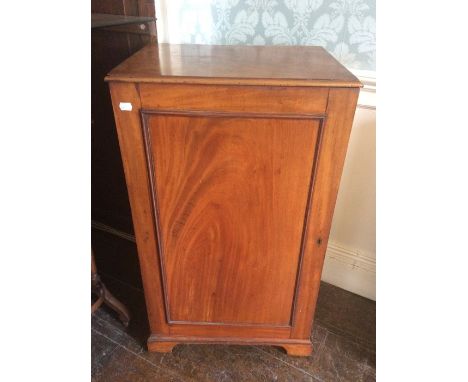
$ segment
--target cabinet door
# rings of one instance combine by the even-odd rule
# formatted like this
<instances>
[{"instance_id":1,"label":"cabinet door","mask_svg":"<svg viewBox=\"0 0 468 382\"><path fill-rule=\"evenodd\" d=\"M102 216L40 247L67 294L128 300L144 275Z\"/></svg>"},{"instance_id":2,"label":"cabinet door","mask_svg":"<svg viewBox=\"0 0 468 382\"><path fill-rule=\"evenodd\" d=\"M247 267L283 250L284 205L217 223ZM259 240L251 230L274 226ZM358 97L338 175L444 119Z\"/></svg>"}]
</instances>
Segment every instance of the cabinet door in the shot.
<instances>
[{"instance_id":1,"label":"cabinet door","mask_svg":"<svg viewBox=\"0 0 468 382\"><path fill-rule=\"evenodd\" d=\"M143 130L158 251L167 321L173 323L290 326L303 247L306 215L313 177L315 158L318 147L321 120L306 117L226 113L161 111L143 111Z\"/></svg>"}]
</instances>

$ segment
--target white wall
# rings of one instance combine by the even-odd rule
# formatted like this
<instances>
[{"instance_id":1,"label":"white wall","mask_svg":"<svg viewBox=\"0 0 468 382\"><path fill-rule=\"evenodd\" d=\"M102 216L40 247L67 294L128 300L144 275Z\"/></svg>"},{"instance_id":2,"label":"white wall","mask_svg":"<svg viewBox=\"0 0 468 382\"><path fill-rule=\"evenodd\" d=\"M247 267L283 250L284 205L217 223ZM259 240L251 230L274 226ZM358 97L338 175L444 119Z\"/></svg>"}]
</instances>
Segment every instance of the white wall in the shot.
<instances>
[{"instance_id":1,"label":"white wall","mask_svg":"<svg viewBox=\"0 0 468 382\"><path fill-rule=\"evenodd\" d=\"M376 260L375 219L376 213L375 204L376 164L375 160L376 150L375 140L376 128L375 93L363 90L360 97L351 135L332 225L322 278L322 280L363 296L375 300L375 268Z\"/></svg>"}]
</instances>

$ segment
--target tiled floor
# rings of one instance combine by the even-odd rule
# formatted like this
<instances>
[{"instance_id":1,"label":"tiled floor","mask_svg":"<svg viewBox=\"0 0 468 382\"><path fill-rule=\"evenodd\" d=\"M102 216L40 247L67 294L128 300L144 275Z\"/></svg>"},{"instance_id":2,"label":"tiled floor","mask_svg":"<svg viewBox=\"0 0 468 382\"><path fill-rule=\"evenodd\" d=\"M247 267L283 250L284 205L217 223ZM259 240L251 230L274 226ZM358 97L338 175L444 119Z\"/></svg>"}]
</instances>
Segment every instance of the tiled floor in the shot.
<instances>
[{"instance_id":1,"label":"tiled floor","mask_svg":"<svg viewBox=\"0 0 468 382\"><path fill-rule=\"evenodd\" d=\"M312 340L315 352L309 357L288 357L282 349L264 346L184 345L177 345L170 354L148 353L145 346L146 339L149 332L143 294L140 288L141 281L115 276L126 275L123 264L131 256L136 256L135 244L105 233L93 232L93 245L96 253L98 248L102 257L100 263L105 266L106 252L112 264L112 276L100 270L101 276L109 289L129 307L132 317L129 328L124 328L113 313L105 307L99 309L92 317L92 381L268 381L375 381L375 302L366 299L325 283L321 285Z\"/></svg>"}]
</instances>

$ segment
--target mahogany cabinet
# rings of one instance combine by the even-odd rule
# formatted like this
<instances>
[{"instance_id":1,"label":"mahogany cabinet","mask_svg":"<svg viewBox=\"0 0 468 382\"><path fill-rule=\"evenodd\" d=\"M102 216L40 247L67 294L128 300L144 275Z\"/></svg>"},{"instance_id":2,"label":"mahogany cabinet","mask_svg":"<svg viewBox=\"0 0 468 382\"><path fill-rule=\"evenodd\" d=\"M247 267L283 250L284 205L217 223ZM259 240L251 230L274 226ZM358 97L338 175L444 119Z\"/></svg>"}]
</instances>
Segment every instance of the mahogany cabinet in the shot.
<instances>
[{"instance_id":1,"label":"mahogany cabinet","mask_svg":"<svg viewBox=\"0 0 468 382\"><path fill-rule=\"evenodd\" d=\"M106 78L109 84L132 213L151 332L148 341L149 351L168 352L178 343L267 344L281 346L291 355L309 355L312 350L310 339L323 262L354 113L361 82L321 47L286 47L218 46L153 44L144 48L115 68Z\"/></svg>"}]
</instances>

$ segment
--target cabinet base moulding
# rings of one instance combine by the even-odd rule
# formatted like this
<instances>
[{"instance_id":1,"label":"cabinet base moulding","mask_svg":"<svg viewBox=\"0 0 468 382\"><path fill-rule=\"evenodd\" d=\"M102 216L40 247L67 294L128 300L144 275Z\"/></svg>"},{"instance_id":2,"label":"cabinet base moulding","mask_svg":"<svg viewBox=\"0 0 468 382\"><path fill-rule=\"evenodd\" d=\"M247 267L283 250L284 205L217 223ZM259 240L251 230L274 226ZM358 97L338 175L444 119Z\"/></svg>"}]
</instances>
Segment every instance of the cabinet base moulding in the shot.
<instances>
[{"instance_id":1,"label":"cabinet base moulding","mask_svg":"<svg viewBox=\"0 0 468 382\"><path fill-rule=\"evenodd\" d=\"M171 352L176 345L181 344L219 344L242 345L252 345L250 346L267 345L282 347L289 356L307 356L311 355L313 350L311 340L290 340L266 339L255 339L249 338L248 340L243 338L216 338L194 337L164 337L151 335L147 341L148 351L152 352L167 353Z\"/></svg>"}]
</instances>

